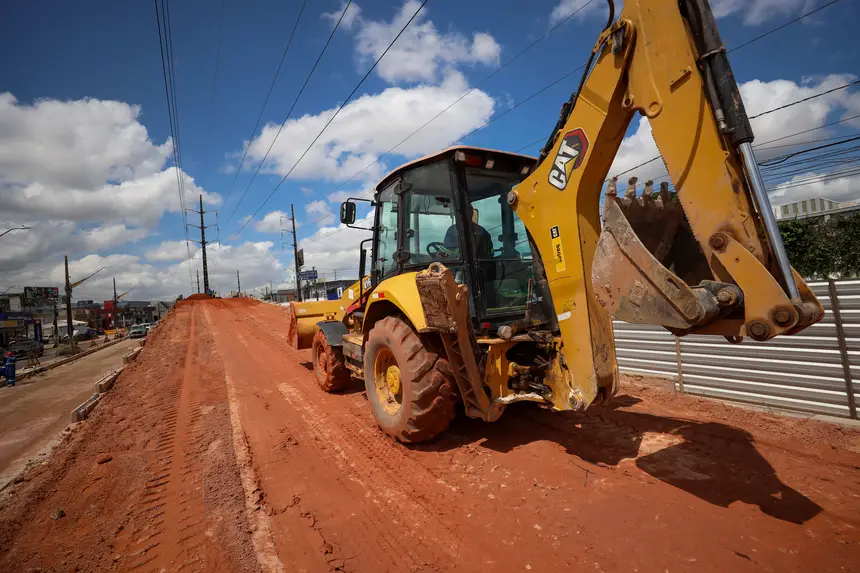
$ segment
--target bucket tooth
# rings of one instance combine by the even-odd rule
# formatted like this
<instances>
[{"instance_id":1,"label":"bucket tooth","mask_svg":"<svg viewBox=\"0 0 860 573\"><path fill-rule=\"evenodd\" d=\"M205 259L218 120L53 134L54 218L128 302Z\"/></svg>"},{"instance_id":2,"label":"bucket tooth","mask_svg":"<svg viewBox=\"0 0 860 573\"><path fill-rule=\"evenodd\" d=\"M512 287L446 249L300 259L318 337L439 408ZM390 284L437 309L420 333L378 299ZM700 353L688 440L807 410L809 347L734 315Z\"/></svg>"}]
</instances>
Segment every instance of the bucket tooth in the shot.
<instances>
[{"instance_id":1,"label":"bucket tooth","mask_svg":"<svg viewBox=\"0 0 860 573\"><path fill-rule=\"evenodd\" d=\"M634 176L628 179L628 184L627 188L625 192L625 199L635 199L636 195L636 185L638 178Z\"/></svg>"}]
</instances>

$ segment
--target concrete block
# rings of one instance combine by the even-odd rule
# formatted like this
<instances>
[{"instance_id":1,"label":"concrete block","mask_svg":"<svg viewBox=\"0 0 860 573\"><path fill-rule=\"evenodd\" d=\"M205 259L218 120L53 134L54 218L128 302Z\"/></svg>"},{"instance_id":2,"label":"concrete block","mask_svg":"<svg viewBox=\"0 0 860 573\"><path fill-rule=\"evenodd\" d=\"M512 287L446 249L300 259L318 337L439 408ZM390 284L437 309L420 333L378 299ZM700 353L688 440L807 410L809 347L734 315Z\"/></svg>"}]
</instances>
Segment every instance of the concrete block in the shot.
<instances>
[{"instance_id":1,"label":"concrete block","mask_svg":"<svg viewBox=\"0 0 860 573\"><path fill-rule=\"evenodd\" d=\"M86 401L71 412L71 422L79 422L85 420L98 402L100 398L100 394L95 394Z\"/></svg>"}]
</instances>

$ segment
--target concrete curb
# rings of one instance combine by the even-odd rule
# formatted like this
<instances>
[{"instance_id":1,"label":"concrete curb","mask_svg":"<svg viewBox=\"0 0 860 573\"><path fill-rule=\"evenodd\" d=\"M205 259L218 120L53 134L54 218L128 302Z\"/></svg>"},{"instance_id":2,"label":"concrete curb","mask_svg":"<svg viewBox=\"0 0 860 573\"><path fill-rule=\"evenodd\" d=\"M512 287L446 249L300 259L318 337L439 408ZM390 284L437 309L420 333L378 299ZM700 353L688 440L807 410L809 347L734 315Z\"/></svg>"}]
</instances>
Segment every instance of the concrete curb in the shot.
<instances>
[{"instance_id":1,"label":"concrete curb","mask_svg":"<svg viewBox=\"0 0 860 573\"><path fill-rule=\"evenodd\" d=\"M131 351L123 356L123 363L128 364L135 360L142 350L142 346Z\"/></svg>"},{"instance_id":2,"label":"concrete curb","mask_svg":"<svg viewBox=\"0 0 860 573\"><path fill-rule=\"evenodd\" d=\"M104 376L95 383L95 393L81 405L71 411L71 422L78 422L86 420L100 399L101 395L112 389L114 384L127 365L135 360L143 349L141 346L122 356L124 365L118 369L111 372Z\"/></svg>"},{"instance_id":3,"label":"concrete curb","mask_svg":"<svg viewBox=\"0 0 860 573\"><path fill-rule=\"evenodd\" d=\"M95 394L86 401L71 412L71 422L79 422L85 420L98 402L101 396L100 394Z\"/></svg>"},{"instance_id":4,"label":"concrete curb","mask_svg":"<svg viewBox=\"0 0 860 573\"><path fill-rule=\"evenodd\" d=\"M22 380L32 376L69 363L100 350L114 345L124 341L125 337L120 339L111 341L90 349L86 350L75 355L60 359L50 364L32 369L24 370L17 374L17 380Z\"/></svg>"},{"instance_id":5,"label":"concrete curb","mask_svg":"<svg viewBox=\"0 0 860 573\"><path fill-rule=\"evenodd\" d=\"M123 371L124 367L121 367L119 370L113 371L98 381L95 385L95 393L104 393L110 390L113 386L120 373Z\"/></svg>"}]
</instances>

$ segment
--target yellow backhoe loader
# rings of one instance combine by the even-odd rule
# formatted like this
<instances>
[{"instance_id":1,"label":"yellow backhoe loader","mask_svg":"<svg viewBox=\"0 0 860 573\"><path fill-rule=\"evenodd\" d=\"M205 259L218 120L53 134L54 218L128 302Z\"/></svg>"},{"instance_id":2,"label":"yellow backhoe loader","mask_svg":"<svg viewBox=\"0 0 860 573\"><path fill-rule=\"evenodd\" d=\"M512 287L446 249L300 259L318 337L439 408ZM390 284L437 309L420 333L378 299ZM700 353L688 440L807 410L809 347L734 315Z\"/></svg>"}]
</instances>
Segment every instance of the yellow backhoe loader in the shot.
<instances>
[{"instance_id":1,"label":"yellow backhoe loader","mask_svg":"<svg viewBox=\"0 0 860 573\"><path fill-rule=\"evenodd\" d=\"M375 186L372 237L360 245L360 279L337 301L292 303L289 339L298 348L311 348L319 386L328 392L342 388L352 375L364 379L369 403L381 429L403 442L429 440L446 429L460 401L468 416L494 422L509 403L531 400L554 410L579 410L612 398L619 383L611 319L664 326L677 335L719 334L734 342L793 334L823 318L823 309L800 276L790 267L751 146L753 134L708 0L627 0L617 21L611 0L609 22L597 39L577 90L562 107L560 117L538 159L506 152L457 146L400 166ZM640 195L634 178L621 196L607 174L632 118L638 113L647 117L677 194L664 185L656 193L649 181ZM355 226L356 199L341 205L341 223ZM368 241L371 253L369 274L365 272Z\"/></svg>"}]
</instances>

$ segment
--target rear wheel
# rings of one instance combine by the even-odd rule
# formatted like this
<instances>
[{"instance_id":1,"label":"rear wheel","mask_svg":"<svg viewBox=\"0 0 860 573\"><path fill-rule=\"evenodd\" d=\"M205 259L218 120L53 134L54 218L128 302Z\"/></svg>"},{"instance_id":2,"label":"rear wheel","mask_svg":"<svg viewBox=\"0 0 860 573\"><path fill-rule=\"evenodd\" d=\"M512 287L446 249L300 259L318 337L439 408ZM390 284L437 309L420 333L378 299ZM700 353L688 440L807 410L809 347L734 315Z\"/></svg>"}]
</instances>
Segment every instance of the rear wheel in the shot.
<instances>
[{"instance_id":1,"label":"rear wheel","mask_svg":"<svg viewBox=\"0 0 860 573\"><path fill-rule=\"evenodd\" d=\"M454 408L456 400L455 387L448 361L423 343L418 334L401 318L390 316L378 321L369 333L364 355L364 374L367 396L378 424L383 431L403 442L411 443L429 440L445 430L454 416Z\"/></svg>"},{"instance_id":2,"label":"rear wheel","mask_svg":"<svg viewBox=\"0 0 860 573\"><path fill-rule=\"evenodd\" d=\"M319 386L324 392L334 392L342 389L349 383L350 374L345 364L341 347L334 347L330 346L323 332L319 329L313 338L312 348L314 372Z\"/></svg>"}]
</instances>

